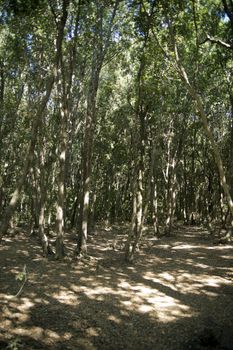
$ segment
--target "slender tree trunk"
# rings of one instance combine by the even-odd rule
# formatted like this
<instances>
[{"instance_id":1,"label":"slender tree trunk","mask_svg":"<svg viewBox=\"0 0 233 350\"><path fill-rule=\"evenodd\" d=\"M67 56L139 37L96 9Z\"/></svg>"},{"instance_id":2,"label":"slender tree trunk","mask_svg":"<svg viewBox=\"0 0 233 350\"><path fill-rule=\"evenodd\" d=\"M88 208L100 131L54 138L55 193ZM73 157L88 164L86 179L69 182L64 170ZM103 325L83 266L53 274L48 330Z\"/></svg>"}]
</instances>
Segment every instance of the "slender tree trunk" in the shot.
<instances>
[{"instance_id":1,"label":"slender tree trunk","mask_svg":"<svg viewBox=\"0 0 233 350\"><path fill-rule=\"evenodd\" d=\"M157 237L158 237L159 233L158 216L158 201L157 186L156 181L154 176L153 174L152 187L152 192L151 190L152 198L152 202L151 200L152 206L152 219L154 231L154 236Z\"/></svg>"},{"instance_id":2,"label":"slender tree trunk","mask_svg":"<svg viewBox=\"0 0 233 350\"><path fill-rule=\"evenodd\" d=\"M165 225L165 234L171 234L171 232L174 222L174 217L176 198L176 193L177 195L176 186L176 175L175 171L176 163L174 158L172 161L172 163L170 169L170 178L168 191L167 206L167 217Z\"/></svg>"},{"instance_id":3,"label":"slender tree trunk","mask_svg":"<svg viewBox=\"0 0 233 350\"><path fill-rule=\"evenodd\" d=\"M31 218L30 231L31 235L38 227L39 223L39 198L38 183L36 173L32 167L31 167L30 171L29 184L29 194L31 205Z\"/></svg>"},{"instance_id":4,"label":"slender tree trunk","mask_svg":"<svg viewBox=\"0 0 233 350\"><path fill-rule=\"evenodd\" d=\"M37 134L41 119L43 113L50 96L54 80L53 77L49 79L45 96L43 97L39 108L34 120L31 133L31 138L28 149L21 175L17 182L16 188L12 196L9 204L4 213L3 218L4 218L1 225L0 232L0 241L5 234L6 234L13 214L15 210L18 203L23 186L31 165L34 154L34 151L36 142Z\"/></svg>"},{"instance_id":5,"label":"slender tree trunk","mask_svg":"<svg viewBox=\"0 0 233 350\"><path fill-rule=\"evenodd\" d=\"M62 44L64 33L64 29L67 17L67 8L70 0L63 0L63 9L62 16L59 22L58 27L58 33L56 41L56 50L55 63L52 75L48 79L45 93L40 102L37 112L33 121L31 132L31 137L28 148L23 169L19 178L16 185L16 188L12 196L9 204L5 211L4 218L0 228L0 241L7 232L9 225L10 221L15 210L20 197L20 195L30 168L34 156L34 152L37 139L38 130L41 123L41 119L51 94L54 82L57 77L58 68L61 55L62 48Z\"/></svg>"},{"instance_id":6,"label":"slender tree trunk","mask_svg":"<svg viewBox=\"0 0 233 350\"><path fill-rule=\"evenodd\" d=\"M148 16L148 25L145 31L144 39L141 51L142 52L139 63L139 66L137 74L137 89L134 120L134 124L135 126L133 143L134 151L134 160L136 172L133 187L134 188L133 195L133 209L131 223L131 230L125 246L125 260L129 261L133 260L136 249L142 236L145 218L147 213L151 192L151 181L152 173L149 175L148 192L147 192L143 210L143 181L144 175L145 153L146 130L145 123L146 110L145 109L142 92L143 90L143 75L145 70L146 60L145 51L147 46L153 14L155 2L151 4L150 13Z\"/></svg>"},{"instance_id":7,"label":"slender tree trunk","mask_svg":"<svg viewBox=\"0 0 233 350\"><path fill-rule=\"evenodd\" d=\"M64 245L63 241L64 231L64 214L65 192L65 169L66 161L67 141L67 136L68 110L67 101L65 101L61 109L61 140L60 145L59 164L58 183L57 206L57 211L56 222L57 228L56 251L56 258L61 259L64 255Z\"/></svg>"},{"instance_id":8,"label":"slender tree trunk","mask_svg":"<svg viewBox=\"0 0 233 350\"><path fill-rule=\"evenodd\" d=\"M119 0L116 0L114 6L107 33L105 42L103 42L103 5L97 1L97 13L96 28L95 28L97 37L93 53L91 77L89 82L89 86L87 98L87 106L85 124L83 154L82 165L83 163L82 176L83 191L82 195L80 209L80 225L78 234L77 251L78 255L87 254L88 219L89 215L90 196L92 169L92 158L93 140L95 131L96 117L96 101L99 84L100 73L102 68L103 62L109 46L112 27L116 12Z\"/></svg>"},{"instance_id":9,"label":"slender tree trunk","mask_svg":"<svg viewBox=\"0 0 233 350\"><path fill-rule=\"evenodd\" d=\"M56 221L57 236L56 241L56 258L60 259L65 255L64 249L64 245L63 238L64 240L65 217L65 204L66 182L67 156L67 150L69 138L68 133L68 127L70 124L70 111L72 84L72 80L76 56L77 42L77 34L79 22L80 8L80 0L78 6L78 12L74 32L74 41L70 59L70 64L69 68L68 81L66 81L66 76L65 72L62 51L60 58L60 78L58 84L58 92L60 99L60 113L61 117L60 122L60 138L59 151L58 180L57 208Z\"/></svg>"},{"instance_id":10,"label":"slender tree trunk","mask_svg":"<svg viewBox=\"0 0 233 350\"><path fill-rule=\"evenodd\" d=\"M221 221L221 225L223 229L226 229L226 221L228 212L226 212L224 204L224 196L221 190L221 186L219 191L220 193L220 209L221 219L220 217Z\"/></svg>"},{"instance_id":11,"label":"slender tree trunk","mask_svg":"<svg viewBox=\"0 0 233 350\"><path fill-rule=\"evenodd\" d=\"M1 60L0 62L0 139L2 139L3 120L4 108L4 101L5 83L5 75L4 64ZM1 146L1 142L0 140L0 144Z\"/></svg>"},{"instance_id":12,"label":"slender tree trunk","mask_svg":"<svg viewBox=\"0 0 233 350\"><path fill-rule=\"evenodd\" d=\"M49 254L53 254L53 252L49 244L49 240L45 232L45 206L47 194L46 189L45 158L45 141L43 138L43 133L41 129L40 141L39 156L40 179L39 184L40 197L39 210L39 225L38 230L44 256L48 256Z\"/></svg>"},{"instance_id":13,"label":"slender tree trunk","mask_svg":"<svg viewBox=\"0 0 233 350\"><path fill-rule=\"evenodd\" d=\"M222 160L217 143L216 143L212 132L208 124L207 116L206 115L201 98L196 91L194 87L190 82L186 72L180 60L179 56L174 37L173 38L174 50L176 59L177 69L179 74L181 78L184 82L186 86L188 91L192 97L196 104L197 109L199 113L199 116L203 126L206 135L211 145L213 151L216 164L218 168L220 178L220 182L224 192L226 199L232 218L233 218L233 204L228 184L227 183L223 164ZM231 226L233 229L233 219L231 222Z\"/></svg>"},{"instance_id":14,"label":"slender tree trunk","mask_svg":"<svg viewBox=\"0 0 233 350\"><path fill-rule=\"evenodd\" d=\"M89 215L88 233L89 234L93 233L95 232L96 220L95 214L96 204L97 195L95 190L94 190L92 195L91 208Z\"/></svg>"},{"instance_id":15,"label":"slender tree trunk","mask_svg":"<svg viewBox=\"0 0 233 350\"><path fill-rule=\"evenodd\" d=\"M193 226L195 223L196 208L195 205L196 198L195 191L196 186L195 183L195 159L196 141L196 130L193 131L192 140L192 144L191 163L191 170L192 176L190 180L190 189L189 193L190 207L190 214L189 221Z\"/></svg>"},{"instance_id":16,"label":"slender tree trunk","mask_svg":"<svg viewBox=\"0 0 233 350\"><path fill-rule=\"evenodd\" d=\"M184 152L184 162L183 167L184 185L184 202L183 213L184 223L187 224L189 223L189 216L188 203L188 199L187 182L187 168L186 155Z\"/></svg>"},{"instance_id":17,"label":"slender tree trunk","mask_svg":"<svg viewBox=\"0 0 233 350\"><path fill-rule=\"evenodd\" d=\"M93 91L91 87L90 95L88 100L88 104L86 118L86 122L84 139L83 158L82 181L83 187L83 191L81 205L80 209L81 213L81 218L80 222L81 226L80 231L78 235L78 242L77 251L78 255L82 253L84 256L87 252L87 245L88 223L89 209L90 187L91 175L92 151L94 132L96 113L96 97L98 86L98 82L99 76L98 74L97 80L92 83L96 83Z\"/></svg>"},{"instance_id":18,"label":"slender tree trunk","mask_svg":"<svg viewBox=\"0 0 233 350\"><path fill-rule=\"evenodd\" d=\"M174 142L174 138L175 134L173 130L174 128L173 122L172 120L167 142L168 144L167 159L167 163L166 170L164 173L164 177L167 185L166 202L166 213L165 228L164 233L169 235L173 226L175 210L176 208L177 184L176 174L178 165L180 164L180 160L182 156L183 138L183 126L179 138L178 144ZM174 150L174 143L177 146Z\"/></svg>"},{"instance_id":19,"label":"slender tree trunk","mask_svg":"<svg viewBox=\"0 0 233 350\"><path fill-rule=\"evenodd\" d=\"M148 179L147 189L144 201L144 208L143 205L143 186L142 179L143 181L142 172L139 166L138 172L136 172L135 176L137 180L134 180L133 189L134 187L133 196L133 209L131 225L131 230L126 242L125 249L125 260L129 262L133 260L135 253L143 234L144 226L145 221L147 216L150 200L154 194L155 187L152 181L153 173L155 166L155 146L153 146L152 151ZM156 234L158 233L157 218L155 218L156 226L155 225ZM157 202L157 193L155 198L153 196L153 205L155 200Z\"/></svg>"},{"instance_id":20,"label":"slender tree trunk","mask_svg":"<svg viewBox=\"0 0 233 350\"><path fill-rule=\"evenodd\" d=\"M230 93L231 112L230 129L230 140L229 144L230 148L229 153L229 163L228 168L229 178L230 194L232 199L233 197L233 93ZM233 224L233 217L231 212L231 220ZM232 32L233 34L233 29ZM233 23L233 20L232 21Z\"/></svg>"},{"instance_id":21,"label":"slender tree trunk","mask_svg":"<svg viewBox=\"0 0 233 350\"><path fill-rule=\"evenodd\" d=\"M133 207L131 219L131 225L130 232L129 232L125 246L125 260L129 262L133 259L133 242L136 236L137 232L137 172L135 172L133 181L132 186L133 198Z\"/></svg>"}]
</instances>

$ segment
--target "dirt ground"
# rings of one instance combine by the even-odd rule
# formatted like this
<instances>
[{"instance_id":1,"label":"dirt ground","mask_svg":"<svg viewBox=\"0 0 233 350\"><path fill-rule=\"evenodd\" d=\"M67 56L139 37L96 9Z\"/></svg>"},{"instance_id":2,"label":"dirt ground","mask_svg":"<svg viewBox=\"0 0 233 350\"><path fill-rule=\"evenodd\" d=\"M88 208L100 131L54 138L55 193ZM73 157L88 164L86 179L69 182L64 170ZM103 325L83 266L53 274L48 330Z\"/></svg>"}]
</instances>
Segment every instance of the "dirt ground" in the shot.
<instances>
[{"instance_id":1,"label":"dirt ground","mask_svg":"<svg viewBox=\"0 0 233 350\"><path fill-rule=\"evenodd\" d=\"M48 260L41 256L41 249L36 237L30 237L21 232L5 238L0 248L0 349L23 350L45 349L50 350L115 350L122 349L137 350L224 349L233 350L233 245L216 245L203 229L196 227L179 227L171 236L156 240L150 235L143 243L134 263L128 265L124 262L123 243L126 237L127 228L123 226L105 230L98 227L97 234L89 238L89 248L90 260L80 261L73 259L73 252L75 245L74 235L66 234L67 257L62 261ZM25 266L27 279L20 296L15 297L24 280L18 280Z\"/></svg>"}]
</instances>

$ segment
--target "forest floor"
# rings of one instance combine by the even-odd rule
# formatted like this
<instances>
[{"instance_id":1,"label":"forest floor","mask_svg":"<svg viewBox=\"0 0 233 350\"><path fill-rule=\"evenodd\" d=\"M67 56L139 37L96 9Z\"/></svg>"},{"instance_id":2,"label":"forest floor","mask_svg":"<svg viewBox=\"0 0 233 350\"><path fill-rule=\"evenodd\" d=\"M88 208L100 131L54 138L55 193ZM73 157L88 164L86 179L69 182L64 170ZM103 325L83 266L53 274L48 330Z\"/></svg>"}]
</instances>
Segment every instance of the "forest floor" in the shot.
<instances>
[{"instance_id":1,"label":"forest floor","mask_svg":"<svg viewBox=\"0 0 233 350\"><path fill-rule=\"evenodd\" d=\"M178 227L171 236L155 240L150 234L144 241L134 263L128 265L124 261L123 243L126 238L127 226L116 226L109 230L98 228L98 233L89 238L89 253L92 259L80 262L71 258L76 243L72 234L66 234L65 241L67 249L67 257L62 261L46 260L41 254L41 248L35 237L29 236L22 232L5 237L0 249L0 349L22 350L116 350L120 349L139 350L233 349L233 244L215 245L212 238L200 227ZM23 282L17 279L22 271L26 265L27 279L20 296L15 297Z\"/></svg>"}]
</instances>

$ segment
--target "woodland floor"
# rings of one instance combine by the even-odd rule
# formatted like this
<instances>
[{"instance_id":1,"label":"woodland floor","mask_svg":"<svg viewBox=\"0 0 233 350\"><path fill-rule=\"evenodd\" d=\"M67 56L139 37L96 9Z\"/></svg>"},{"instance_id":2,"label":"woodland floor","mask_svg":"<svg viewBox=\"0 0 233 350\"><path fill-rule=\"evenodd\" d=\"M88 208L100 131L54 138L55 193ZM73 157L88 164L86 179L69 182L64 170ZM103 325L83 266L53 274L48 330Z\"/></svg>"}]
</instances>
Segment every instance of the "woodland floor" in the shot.
<instances>
[{"instance_id":1,"label":"woodland floor","mask_svg":"<svg viewBox=\"0 0 233 350\"><path fill-rule=\"evenodd\" d=\"M74 236L66 234L65 240L68 255L62 262L47 260L41 256L41 249L35 237L29 236L21 232L5 238L0 248L0 349L47 350L116 350L120 349L139 350L233 349L233 245L215 245L212 239L203 229L196 227L180 227L173 232L172 236L156 240L151 236L147 237L134 263L128 265L123 262L123 243L126 237L127 227L121 226L106 230L98 228L98 234L91 237L89 243L89 252L93 259L82 261L72 260L72 252L75 246ZM25 264L28 278L19 298L14 297L23 283L15 278L23 269Z\"/></svg>"}]
</instances>

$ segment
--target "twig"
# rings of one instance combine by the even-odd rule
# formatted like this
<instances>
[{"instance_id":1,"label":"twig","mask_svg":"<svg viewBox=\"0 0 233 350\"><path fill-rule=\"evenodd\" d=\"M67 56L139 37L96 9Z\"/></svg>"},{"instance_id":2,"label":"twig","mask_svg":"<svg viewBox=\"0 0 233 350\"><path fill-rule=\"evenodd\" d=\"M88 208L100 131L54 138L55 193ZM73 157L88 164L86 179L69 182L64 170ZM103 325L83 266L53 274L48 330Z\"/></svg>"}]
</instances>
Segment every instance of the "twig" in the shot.
<instances>
[{"instance_id":1,"label":"twig","mask_svg":"<svg viewBox=\"0 0 233 350\"><path fill-rule=\"evenodd\" d=\"M223 47L229 49L233 50L233 46L230 44L223 41L223 40L212 37L211 36L207 34L207 35L206 39L202 42L199 44L203 44L207 42L207 41L211 41L210 42L218 44Z\"/></svg>"},{"instance_id":2,"label":"twig","mask_svg":"<svg viewBox=\"0 0 233 350\"><path fill-rule=\"evenodd\" d=\"M22 284L19 290L15 296L14 294L11 298L11 299L16 298L20 296L26 283L27 279L27 274L26 265L24 265L22 274L23 278L24 279Z\"/></svg>"}]
</instances>

